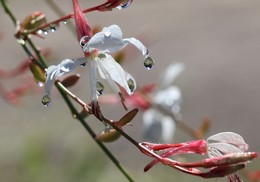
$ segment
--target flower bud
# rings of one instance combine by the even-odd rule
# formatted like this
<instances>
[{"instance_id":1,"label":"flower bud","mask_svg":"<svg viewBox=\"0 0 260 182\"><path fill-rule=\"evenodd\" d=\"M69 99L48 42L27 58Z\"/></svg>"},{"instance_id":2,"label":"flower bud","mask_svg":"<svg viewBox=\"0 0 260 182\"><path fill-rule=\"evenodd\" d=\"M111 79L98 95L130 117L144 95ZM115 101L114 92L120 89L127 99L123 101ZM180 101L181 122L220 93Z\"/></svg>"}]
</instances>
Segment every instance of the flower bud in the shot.
<instances>
[{"instance_id":1,"label":"flower bud","mask_svg":"<svg viewBox=\"0 0 260 182\"><path fill-rule=\"evenodd\" d=\"M33 75L36 82L45 82L46 78L44 73L42 69L37 65L35 63L31 62L29 65L31 71Z\"/></svg>"},{"instance_id":2,"label":"flower bud","mask_svg":"<svg viewBox=\"0 0 260 182\"><path fill-rule=\"evenodd\" d=\"M47 21L45 16L46 15L41 12L37 11L38 12L35 12L28 16L22 21L20 26L21 26L22 29L27 30L31 30L38 27L43 24L47 23Z\"/></svg>"}]
</instances>

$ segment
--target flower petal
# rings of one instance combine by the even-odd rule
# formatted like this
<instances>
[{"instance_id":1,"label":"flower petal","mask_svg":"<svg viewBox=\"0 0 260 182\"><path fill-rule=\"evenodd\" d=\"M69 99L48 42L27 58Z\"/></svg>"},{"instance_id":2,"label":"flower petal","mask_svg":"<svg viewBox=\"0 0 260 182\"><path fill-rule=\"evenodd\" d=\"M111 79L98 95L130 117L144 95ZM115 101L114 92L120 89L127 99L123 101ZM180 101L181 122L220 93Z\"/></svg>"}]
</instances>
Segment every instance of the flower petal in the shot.
<instances>
[{"instance_id":1,"label":"flower petal","mask_svg":"<svg viewBox=\"0 0 260 182\"><path fill-rule=\"evenodd\" d=\"M122 32L119 26L115 25L111 25L111 26L103 28L104 29L100 32L95 34L83 48L83 51L86 52L90 52L94 49L98 49L99 51L106 52L114 52L119 50L123 48L124 47L123 42L122 36Z\"/></svg>"},{"instance_id":2,"label":"flower petal","mask_svg":"<svg viewBox=\"0 0 260 182\"><path fill-rule=\"evenodd\" d=\"M172 119L171 117L163 115L159 112L157 110L151 109L149 109L145 111L143 115L144 129L144 139L150 142L170 143L171 141L172 143L174 133L175 131L175 123Z\"/></svg>"},{"instance_id":3,"label":"flower petal","mask_svg":"<svg viewBox=\"0 0 260 182\"><path fill-rule=\"evenodd\" d=\"M111 26L103 28L103 30L92 37L87 44L83 47L83 51L86 52L90 52L94 49L97 49L102 52L106 52L110 53L111 52L115 52L120 50L130 43L134 45L141 52L143 56L147 56L148 52L147 48L138 40L134 38L127 38L123 39L122 36L122 31L118 25L111 25Z\"/></svg>"},{"instance_id":4,"label":"flower petal","mask_svg":"<svg viewBox=\"0 0 260 182\"><path fill-rule=\"evenodd\" d=\"M51 95L51 89L54 84L56 77L55 77L57 70L57 66L53 65L49 67L48 68L46 71L46 79L44 88L45 90L46 96L47 94L50 99Z\"/></svg>"},{"instance_id":5,"label":"flower petal","mask_svg":"<svg viewBox=\"0 0 260 182\"><path fill-rule=\"evenodd\" d=\"M65 59L58 65L57 66L53 65L48 67L46 71L45 91L46 95L48 95L49 98L51 98L51 92L52 86L53 86L56 79L56 78L67 74L74 70L76 68L75 65L74 61L70 59Z\"/></svg>"},{"instance_id":6,"label":"flower petal","mask_svg":"<svg viewBox=\"0 0 260 182\"><path fill-rule=\"evenodd\" d=\"M175 64L170 64L165 70L162 76L161 77L160 82L160 86L161 88L165 88L171 85L176 78L185 68L184 64L180 63L173 63Z\"/></svg>"},{"instance_id":7,"label":"flower petal","mask_svg":"<svg viewBox=\"0 0 260 182\"><path fill-rule=\"evenodd\" d=\"M113 57L107 54L102 54L105 55L105 58L98 58L98 68L100 75L103 79L107 79L112 89L113 89L119 92L118 86L116 89L115 83L114 85L113 82L114 81L124 88L129 95L132 95L133 93L130 89L127 82L127 78L129 78L129 74L123 70L123 68L115 61Z\"/></svg>"},{"instance_id":8,"label":"flower petal","mask_svg":"<svg viewBox=\"0 0 260 182\"><path fill-rule=\"evenodd\" d=\"M128 87L130 90L132 94L136 89L137 87L137 84L135 80L130 73L129 73L125 71L126 75L127 85L128 83Z\"/></svg>"},{"instance_id":9,"label":"flower petal","mask_svg":"<svg viewBox=\"0 0 260 182\"><path fill-rule=\"evenodd\" d=\"M154 102L163 106L167 109L169 109L171 112L178 113L180 112L180 105L182 101L181 92L179 88L175 86L171 86L163 90L159 90L155 95L154 98Z\"/></svg>"},{"instance_id":10,"label":"flower petal","mask_svg":"<svg viewBox=\"0 0 260 182\"><path fill-rule=\"evenodd\" d=\"M232 132L222 132L217 134L216 134L208 138L207 140L209 143L218 142L230 144L235 146L241 150L241 151L245 151L248 150L248 144L244 141L243 137L236 133Z\"/></svg>"},{"instance_id":11,"label":"flower petal","mask_svg":"<svg viewBox=\"0 0 260 182\"><path fill-rule=\"evenodd\" d=\"M96 78L96 71L97 65L96 61L92 60L88 61L89 66L88 67L89 74L89 78L91 90L91 96L93 101L97 101L97 93Z\"/></svg>"},{"instance_id":12,"label":"flower petal","mask_svg":"<svg viewBox=\"0 0 260 182\"><path fill-rule=\"evenodd\" d=\"M62 61L58 66L59 68L57 70L56 76L62 76L70 72L74 69L74 61L70 59L66 59Z\"/></svg>"},{"instance_id":13,"label":"flower petal","mask_svg":"<svg viewBox=\"0 0 260 182\"><path fill-rule=\"evenodd\" d=\"M141 43L142 42L135 38L125 38L124 40L123 38L123 43L124 45L122 46L125 46L130 43L134 45L142 54L144 56L148 56L148 51L146 47Z\"/></svg>"},{"instance_id":14,"label":"flower petal","mask_svg":"<svg viewBox=\"0 0 260 182\"><path fill-rule=\"evenodd\" d=\"M216 157L221 156L231 153L243 152L240 149L233 145L226 143L211 143L209 144L208 145L209 149L208 150L208 156L211 157Z\"/></svg>"}]
</instances>

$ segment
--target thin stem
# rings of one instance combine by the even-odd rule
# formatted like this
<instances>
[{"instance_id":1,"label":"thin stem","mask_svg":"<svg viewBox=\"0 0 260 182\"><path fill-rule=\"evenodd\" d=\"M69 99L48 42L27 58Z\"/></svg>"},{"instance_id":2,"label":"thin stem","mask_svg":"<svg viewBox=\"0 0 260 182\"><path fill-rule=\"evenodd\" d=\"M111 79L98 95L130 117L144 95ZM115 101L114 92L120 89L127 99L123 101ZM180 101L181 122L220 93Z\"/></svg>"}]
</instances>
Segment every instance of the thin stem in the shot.
<instances>
[{"instance_id":1,"label":"thin stem","mask_svg":"<svg viewBox=\"0 0 260 182\"><path fill-rule=\"evenodd\" d=\"M78 111L75 108L67 96L65 91L62 89L64 89L57 81L55 84L57 88L60 92L64 99L64 100L68 106L72 113L80 122L92 137L94 140L98 145L111 160L115 165L130 182L132 182L134 181L123 168L118 161L113 155L106 147L103 143L95 139L96 135L89 125L85 122L84 118L82 118ZM34 51L39 59L41 64L43 64L40 66L47 68L47 65L44 57L39 50L35 45L30 38L28 38L28 42L31 47ZM16 27L18 24L16 18L12 12L6 1L7 0L1 0L1 3L5 11L9 16ZM30 59L34 59L36 60L32 55L29 49L25 46L26 45L20 44L28 55ZM39 63L38 60L37 63Z\"/></svg>"},{"instance_id":2,"label":"thin stem","mask_svg":"<svg viewBox=\"0 0 260 182\"><path fill-rule=\"evenodd\" d=\"M35 45L30 38L28 38L28 42L31 47L39 59L40 60L40 64L43 65L44 68L47 68L48 66L46 62L46 60L44 56L43 56L41 52Z\"/></svg>"},{"instance_id":3,"label":"thin stem","mask_svg":"<svg viewBox=\"0 0 260 182\"><path fill-rule=\"evenodd\" d=\"M63 21L67 21L69 19L74 17L74 12L71 13L60 18L51 22L47 23L44 24L34 29L27 32L28 34L32 34L38 31L50 26L52 24L58 24ZM100 9L111 2L108 1L100 5L90 8L88 8L84 10L83 11L84 14L94 11L101 11ZM1 0L3 1L5 0Z\"/></svg>"},{"instance_id":4,"label":"thin stem","mask_svg":"<svg viewBox=\"0 0 260 182\"><path fill-rule=\"evenodd\" d=\"M67 95L67 92L64 92L63 88L64 88L61 83L57 82L55 84L63 98L64 98L64 100L67 104L73 115L73 116L77 116L76 117L88 132L91 136L93 139L104 152L111 160L115 165L129 181L132 182L134 181L129 175L123 168L120 164L119 162L113 155L106 147L103 143L97 140L96 139L96 135L89 125L88 125L79 113L75 108L69 99Z\"/></svg>"},{"instance_id":5,"label":"thin stem","mask_svg":"<svg viewBox=\"0 0 260 182\"><path fill-rule=\"evenodd\" d=\"M58 3L56 3L52 0L45 0L46 2L49 6L50 7L52 8L55 13L61 17L66 16L66 15L60 8L57 4ZM75 28L74 28L72 23L71 22L67 22L68 27L70 31L71 31L74 36L75 34Z\"/></svg>"},{"instance_id":6,"label":"thin stem","mask_svg":"<svg viewBox=\"0 0 260 182\"><path fill-rule=\"evenodd\" d=\"M139 143L132 138L126 133L121 129L115 125L114 124L111 120L108 119L103 116L102 116L101 120L108 124L112 127L128 140L130 142L134 145L139 148ZM77 97L66 88L59 82L57 82L57 85L62 88L62 90L76 102L84 108L82 109L86 109L87 112L91 114L92 113L91 111L91 107L89 106L83 101L79 98Z\"/></svg>"},{"instance_id":7,"label":"thin stem","mask_svg":"<svg viewBox=\"0 0 260 182\"><path fill-rule=\"evenodd\" d=\"M9 15L9 16L11 19L14 25L17 26L18 24L16 18L12 12L6 1L7 0L1 0L2 7L3 7L7 15Z\"/></svg>"}]
</instances>

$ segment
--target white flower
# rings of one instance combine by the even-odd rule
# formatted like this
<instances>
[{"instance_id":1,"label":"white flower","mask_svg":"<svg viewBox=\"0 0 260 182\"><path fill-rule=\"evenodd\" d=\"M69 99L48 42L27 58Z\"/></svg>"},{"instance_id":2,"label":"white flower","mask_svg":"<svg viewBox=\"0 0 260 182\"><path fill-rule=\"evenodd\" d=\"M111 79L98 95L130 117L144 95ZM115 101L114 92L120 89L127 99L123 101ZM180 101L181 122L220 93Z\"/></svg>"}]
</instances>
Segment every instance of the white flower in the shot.
<instances>
[{"instance_id":1,"label":"white flower","mask_svg":"<svg viewBox=\"0 0 260 182\"><path fill-rule=\"evenodd\" d=\"M152 95L153 100L152 101L156 107L152 107L145 111L143 115L144 129L144 138L152 142L156 142L171 143L172 141L176 126L175 127L176 123L170 115L179 115L181 102L182 102L182 98L180 89L178 87L171 85L175 78L183 71L184 67L182 63L175 63L177 64L172 64L166 69L164 73L161 77L161 81L158 90ZM163 112L160 108L166 111L167 112Z\"/></svg>"},{"instance_id":2,"label":"white flower","mask_svg":"<svg viewBox=\"0 0 260 182\"><path fill-rule=\"evenodd\" d=\"M123 39L122 36L122 32L119 26L115 25L111 25L111 26L103 28L104 29L100 32L95 34L85 45L83 43L83 51L86 52L91 52L96 49L101 52L110 53L118 51L124 48L127 44L131 43L132 44L138 49L139 49L143 56L147 56L148 52L146 47L138 40L134 38L127 38Z\"/></svg>"},{"instance_id":3,"label":"white flower","mask_svg":"<svg viewBox=\"0 0 260 182\"><path fill-rule=\"evenodd\" d=\"M45 89L46 95L50 98L51 89L57 77L62 76L69 73L77 67L85 63L88 65L92 99L93 101L97 101L98 96L96 82L97 84L96 75L96 69L102 78L107 80L109 84L113 91L121 97L120 90L118 86L119 85L126 90L126 92L131 96L136 88L136 83L133 77L122 68L114 59L109 53L115 52L120 50L130 43L134 45L142 54L145 58L149 58L148 51L144 45L138 40L134 38L129 38L123 39L121 29L116 25L112 25L105 28L100 32L96 34L90 39L86 36L81 38L80 43L84 52L88 55L84 58L76 59L75 61L68 59L63 60L59 65L55 66L51 66L47 69L46 74L47 80L46 78Z\"/></svg>"}]
</instances>

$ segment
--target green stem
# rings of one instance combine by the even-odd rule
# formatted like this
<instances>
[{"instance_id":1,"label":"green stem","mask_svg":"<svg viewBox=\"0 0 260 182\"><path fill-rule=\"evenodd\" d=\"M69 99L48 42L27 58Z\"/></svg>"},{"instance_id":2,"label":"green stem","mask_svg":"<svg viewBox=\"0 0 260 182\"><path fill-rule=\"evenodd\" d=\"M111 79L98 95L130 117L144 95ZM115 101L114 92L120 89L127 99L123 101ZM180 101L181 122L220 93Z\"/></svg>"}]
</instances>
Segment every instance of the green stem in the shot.
<instances>
[{"instance_id":1,"label":"green stem","mask_svg":"<svg viewBox=\"0 0 260 182\"><path fill-rule=\"evenodd\" d=\"M1 0L2 7L3 7L7 15L9 15L9 16L14 24L16 27L18 23L17 22L16 18L12 12L6 1L7 0Z\"/></svg>"},{"instance_id":2,"label":"green stem","mask_svg":"<svg viewBox=\"0 0 260 182\"><path fill-rule=\"evenodd\" d=\"M47 68L48 66L46 62L46 59L45 58L40 51L35 45L29 37L28 40L27 40L29 44L33 50L36 54L39 60L41 65L43 65L44 68Z\"/></svg>"},{"instance_id":3,"label":"green stem","mask_svg":"<svg viewBox=\"0 0 260 182\"><path fill-rule=\"evenodd\" d=\"M63 98L67 104L69 108L70 109L73 116L77 116L76 117L88 132L91 136L93 139L97 144L111 160L115 165L123 174L130 182L132 182L134 181L129 175L123 168L120 164L119 162L113 155L106 147L103 143L95 139L96 138L96 134L94 132L91 128L85 121L75 108L69 99L66 93L64 93L63 87L61 83L57 82L55 84Z\"/></svg>"},{"instance_id":4,"label":"green stem","mask_svg":"<svg viewBox=\"0 0 260 182\"><path fill-rule=\"evenodd\" d=\"M85 122L84 118L81 117L81 116L69 99L62 87L56 81L56 86L63 98L66 103L74 116L75 115L76 117L88 132L94 140L98 145L111 160L115 165L130 182L132 182L134 181L129 175L123 168L120 164L119 162L113 155L106 147L103 143L95 139L96 135L89 125ZM48 67L46 63L46 61L44 57L41 53L40 51L35 45L30 38L28 38L28 42L31 47L36 54L40 61L40 66L46 68ZM7 3L6 0L1 0L1 2L2 6L7 14L11 19L15 26L17 26L18 25L16 17L15 17ZM29 49L25 45L21 44L20 44L23 48L27 54L30 58L35 59L32 55Z\"/></svg>"},{"instance_id":5,"label":"green stem","mask_svg":"<svg viewBox=\"0 0 260 182\"><path fill-rule=\"evenodd\" d=\"M108 119L103 116L102 116L101 120L108 124L117 131L123 136L130 142L138 148L139 148L139 143L131 137L120 128L113 124L115 123L112 122ZM87 112L91 112L91 108L85 103L66 88L59 82L57 82L58 86L62 88L62 90L76 102L84 108Z\"/></svg>"}]
</instances>

